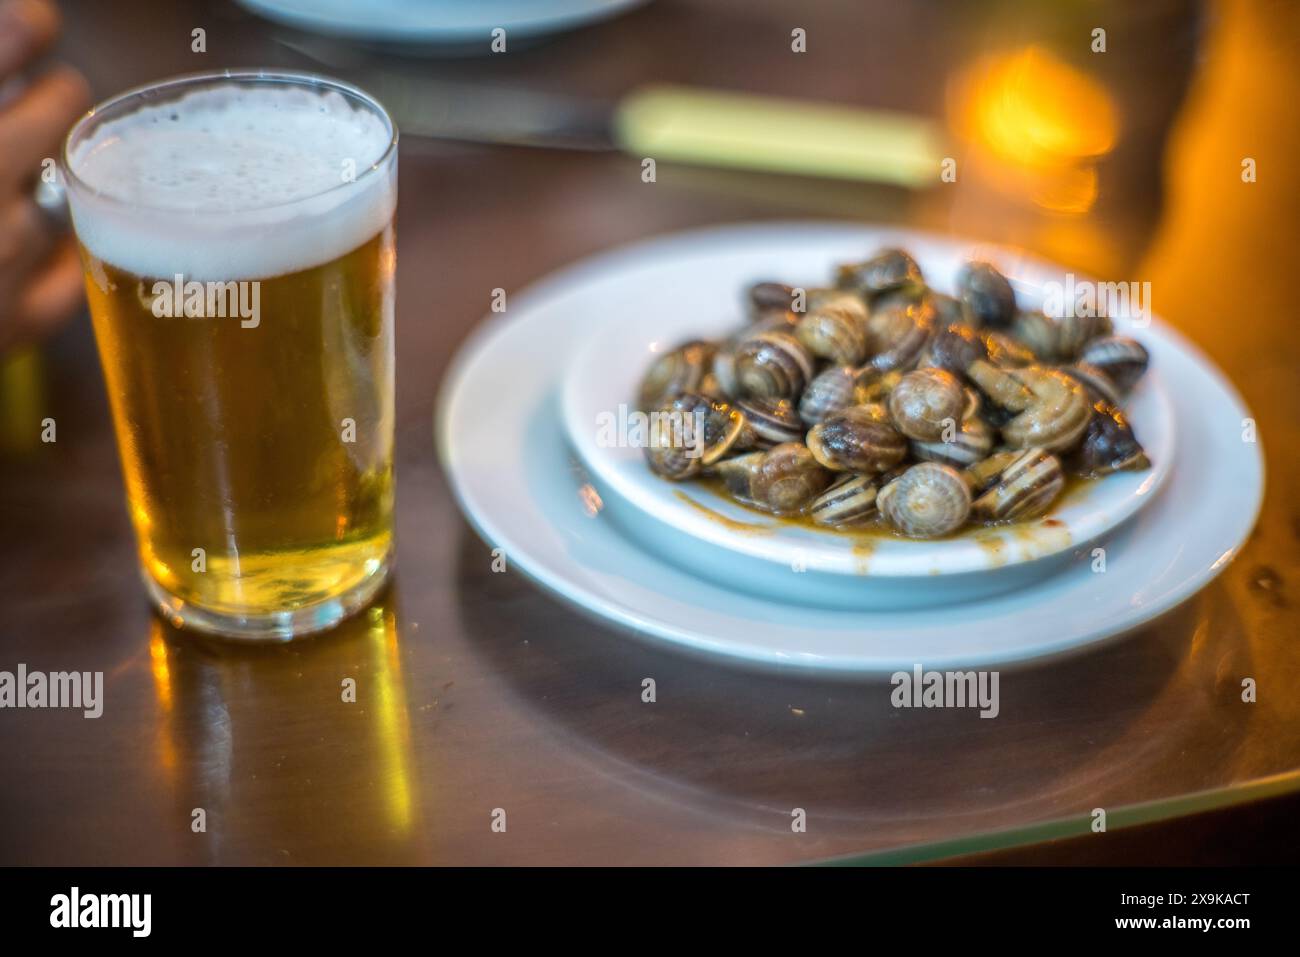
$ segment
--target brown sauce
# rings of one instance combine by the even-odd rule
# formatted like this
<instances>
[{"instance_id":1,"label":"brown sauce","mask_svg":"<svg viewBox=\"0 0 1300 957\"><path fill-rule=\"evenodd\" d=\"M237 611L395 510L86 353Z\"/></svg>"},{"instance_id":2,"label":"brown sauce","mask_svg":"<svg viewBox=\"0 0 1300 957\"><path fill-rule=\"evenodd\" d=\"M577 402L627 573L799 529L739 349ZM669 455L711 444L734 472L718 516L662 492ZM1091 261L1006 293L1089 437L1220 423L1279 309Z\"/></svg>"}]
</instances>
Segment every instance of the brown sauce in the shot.
<instances>
[{"instance_id":1,"label":"brown sauce","mask_svg":"<svg viewBox=\"0 0 1300 957\"><path fill-rule=\"evenodd\" d=\"M706 490L710 494L755 516L755 522L739 521L724 514L680 488L674 490L677 497L708 518L734 531L749 534L770 534L782 527L800 527L852 540L854 555L860 557L864 570L878 542L884 540L915 541L891 528L878 516L860 525L837 528L819 525L804 513L777 514L766 511L730 496L722 480L712 475L692 480L689 486ZM1061 520L1053 517L1053 513L1063 505L1084 500L1101 479L1067 475L1065 487L1046 516L1015 522L969 523L951 534L934 540L972 539L999 564L1007 561L1006 546L1010 540L1017 541L1025 552L1045 545L1049 551L1070 543L1070 532Z\"/></svg>"}]
</instances>

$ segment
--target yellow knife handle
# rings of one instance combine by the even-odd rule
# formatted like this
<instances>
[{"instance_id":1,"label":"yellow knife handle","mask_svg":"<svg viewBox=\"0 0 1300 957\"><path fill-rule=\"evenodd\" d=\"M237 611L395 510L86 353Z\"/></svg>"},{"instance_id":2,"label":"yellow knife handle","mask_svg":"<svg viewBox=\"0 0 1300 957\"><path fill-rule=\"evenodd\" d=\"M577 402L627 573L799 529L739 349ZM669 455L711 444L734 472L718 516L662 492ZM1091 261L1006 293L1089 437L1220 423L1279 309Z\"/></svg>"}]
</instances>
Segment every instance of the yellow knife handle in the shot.
<instances>
[{"instance_id":1,"label":"yellow knife handle","mask_svg":"<svg viewBox=\"0 0 1300 957\"><path fill-rule=\"evenodd\" d=\"M685 87L657 86L637 90L623 100L615 114L614 132L620 147L632 155L666 161L888 183L916 189L939 181L944 148L936 122L920 116Z\"/></svg>"}]
</instances>

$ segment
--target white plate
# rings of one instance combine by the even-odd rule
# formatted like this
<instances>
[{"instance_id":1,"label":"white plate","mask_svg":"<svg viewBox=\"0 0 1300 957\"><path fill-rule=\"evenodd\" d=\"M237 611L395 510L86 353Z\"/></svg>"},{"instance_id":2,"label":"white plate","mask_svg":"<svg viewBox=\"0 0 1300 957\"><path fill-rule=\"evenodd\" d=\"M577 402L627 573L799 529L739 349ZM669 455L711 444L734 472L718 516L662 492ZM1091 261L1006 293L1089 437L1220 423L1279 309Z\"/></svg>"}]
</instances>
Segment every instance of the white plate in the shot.
<instances>
[{"instance_id":1,"label":"white plate","mask_svg":"<svg viewBox=\"0 0 1300 957\"><path fill-rule=\"evenodd\" d=\"M396 43L482 43L486 52L494 28L504 28L508 36L532 37L568 29L613 16L648 0L463 0L269 0L239 0L244 6L265 17L305 30L366 40Z\"/></svg>"},{"instance_id":2,"label":"white plate","mask_svg":"<svg viewBox=\"0 0 1300 957\"><path fill-rule=\"evenodd\" d=\"M657 354L690 339L721 339L745 324L740 295L756 278L776 278L806 285L825 285L836 263L864 258L877 248L861 246L858 236L837 233L779 235L677 264L667 282L660 268L623 271L615 298L604 286L591 286L569 309L591 318L592 333L562 377L561 402L565 433L588 469L610 515L634 538L670 560L729 585L794 602L852 608L900 608L959 602L1025 586L1061 568L1078 549L1113 531L1154 498L1168 474L1174 457L1175 422L1156 367L1126 400L1125 409L1154 466L1144 472L1123 472L1077 488L1043 518L1000 528L976 529L939 541L915 541L878 535L843 534L766 519L697 483L672 483L654 475L621 427L611 444L608 421L628 422L641 376ZM932 286L951 293L955 273L972 247L957 241L894 233L887 237L912 252ZM1017 281L1023 306L1049 281L1065 283L1065 272L1010 251L980 247L980 257L1000 266ZM1156 323L1134 332L1150 347L1163 333ZM1116 317L1123 331L1128 317Z\"/></svg>"},{"instance_id":3,"label":"white plate","mask_svg":"<svg viewBox=\"0 0 1300 957\"><path fill-rule=\"evenodd\" d=\"M780 223L713 229L655 239L574 265L513 298L509 314L487 318L460 353L442 384L437 426L439 452L448 480L468 519L491 546L503 548L509 565L592 614L642 635L753 666L852 676L907 669L918 663L936 669L1000 665L1067 652L1132 629L1186 600L1224 568L1251 530L1263 493L1261 448L1242 441L1242 421L1249 414L1222 375L1190 344L1169 329L1153 342L1153 360L1173 399L1180 432L1171 478L1160 497L1105 542L1105 573L1092 572L1097 561L1086 551L1069 568L1029 589L952 607L905 611L863 612L797 606L728 590L638 548L605 518L564 439L559 422L557 390L563 369L599 319L574 308L597 291L615 298L629 274L650 270L670 285L678 271L724 253L778 249L784 244L835 239L871 249L885 238L882 232L853 226ZM925 240L922 235L892 233L905 244ZM755 274L771 267L755 260Z\"/></svg>"}]
</instances>

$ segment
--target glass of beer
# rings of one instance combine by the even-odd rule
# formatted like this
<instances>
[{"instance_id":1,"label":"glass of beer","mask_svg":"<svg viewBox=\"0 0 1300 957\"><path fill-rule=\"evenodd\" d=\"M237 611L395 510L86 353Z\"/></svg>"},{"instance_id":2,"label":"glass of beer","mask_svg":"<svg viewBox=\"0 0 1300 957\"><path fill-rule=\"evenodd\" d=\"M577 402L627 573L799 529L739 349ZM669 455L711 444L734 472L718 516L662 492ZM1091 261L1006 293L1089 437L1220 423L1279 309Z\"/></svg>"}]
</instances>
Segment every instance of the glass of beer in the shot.
<instances>
[{"instance_id":1,"label":"glass of beer","mask_svg":"<svg viewBox=\"0 0 1300 957\"><path fill-rule=\"evenodd\" d=\"M145 587L174 623L231 637L282 640L328 627L367 604L388 578L392 543L394 391L394 215L398 133L377 102L347 84L305 73L224 72L182 77L125 93L90 111L69 133L61 159L71 212L82 255L90 309L109 396Z\"/></svg>"}]
</instances>

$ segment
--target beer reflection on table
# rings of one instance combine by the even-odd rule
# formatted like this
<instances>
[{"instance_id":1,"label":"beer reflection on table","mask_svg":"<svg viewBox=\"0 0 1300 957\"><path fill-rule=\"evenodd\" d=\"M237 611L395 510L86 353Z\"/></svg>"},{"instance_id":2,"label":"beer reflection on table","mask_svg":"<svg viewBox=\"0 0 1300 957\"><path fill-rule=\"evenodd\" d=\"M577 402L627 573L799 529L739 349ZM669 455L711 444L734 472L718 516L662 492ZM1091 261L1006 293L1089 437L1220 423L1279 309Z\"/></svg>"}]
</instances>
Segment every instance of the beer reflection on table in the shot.
<instances>
[{"instance_id":1,"label":"beer reflection on table","mask_svg":"<svg viewBox=\"0 0 1300 957\"><path fill-rule=\"evenodd\" d=\"M156 768L173 794L175 844L193 848L191 863L304 864L343 859L359 864L404 863L416 857L412 840L420 816L413 768L408 705L394 595L390 588L371 607L316 638L275 646L249 646L196 638L155 617L151 622L149 650L157 708ZM279 741L313 741L309 748L280 746ZM310 733L292 725L315 724Z\"/></svg>"}]
</instances>

